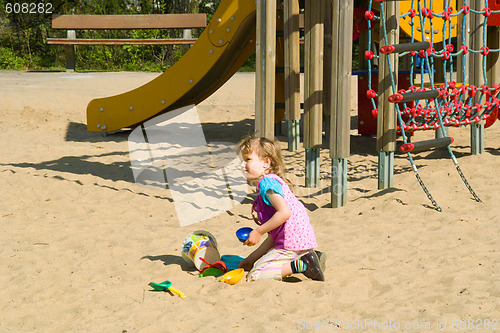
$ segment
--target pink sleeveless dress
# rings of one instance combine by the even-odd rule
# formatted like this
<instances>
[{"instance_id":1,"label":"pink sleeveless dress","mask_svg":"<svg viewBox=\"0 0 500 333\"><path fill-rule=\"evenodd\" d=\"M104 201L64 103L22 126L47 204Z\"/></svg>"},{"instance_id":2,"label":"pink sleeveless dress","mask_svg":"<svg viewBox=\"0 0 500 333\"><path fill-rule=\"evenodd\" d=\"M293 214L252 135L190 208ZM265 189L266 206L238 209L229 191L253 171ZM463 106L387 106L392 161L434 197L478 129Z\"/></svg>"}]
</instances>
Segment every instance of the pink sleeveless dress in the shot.
<instances>
[{"instance_id":1,"label":"pink sleeveless dress","mask_svg":"<svg viewBox=\"0 0 500 333\"><path fill-rule=\"evenodd\" d=\"M304 206L291 191L287 184L278 176L274 174L266 174L259 182L257 186L258 194L254 206L259 221L263 224L267 222L272 217L276 211L272 205L266 203L262 197L266 194L260 192L261 188L261 184L264 179L275 179L281 184L282 194L290 210L291 214L290 218L280 226L274 229L269 232L274 242L274 248L298 251L312 249L318 246L315 236L313 227L310 223L306 208Z\"/></svg>"}]
</instances>

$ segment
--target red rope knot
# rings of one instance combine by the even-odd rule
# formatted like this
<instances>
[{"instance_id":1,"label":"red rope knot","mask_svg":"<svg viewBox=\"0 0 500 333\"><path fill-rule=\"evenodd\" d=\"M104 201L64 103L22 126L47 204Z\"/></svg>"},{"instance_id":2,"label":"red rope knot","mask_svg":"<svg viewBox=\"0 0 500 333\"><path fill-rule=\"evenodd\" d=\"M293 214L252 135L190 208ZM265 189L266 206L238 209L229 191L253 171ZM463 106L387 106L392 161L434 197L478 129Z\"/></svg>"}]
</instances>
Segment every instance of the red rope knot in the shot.
<instances>
[{"instance_id":1,"label":"red rope knot","mask_svg":"<svg viewBox=\"0 0 500 333\"><path fill-rule=\"evenodd\" d=\"M366 60L371 59L375 56L374 55L372 51L371 51L365 51L365 55L364 53L365 59L368 59Z\"/></svg>"},{"instance_id":2,"label":"red rope knot","mask_svg":"<svg viewBox=\"0 0 500 333\"><path fill-rule=\"evenodd\" d=\"M486 85L481 85L480 90L483 94L489 94L489 87Z\"/></svg>"},{"instance_id":3,"label":"red rope knot","mask_svg":"<svg viewBox=\"0 0 500 333\"><path fill-rule=\"evenodd\" d=\"M383 54L389 54L394 52L395 50L395 46L393 45L385 45L380 48L380 52Z\"/></svg>"},{"instance_id":4,"label":"red rope knot","mask_svg":"<svg viewBox=\"0 0 500 333\"><path fill-rule=\"evenodd\" d=\"M426 50L422 50L418 51L418 54L420 58L425 58L425 54L429 55L428 56L432 53L436 52L436 50L433 50L435 49L431 47Z\"/></svg>"},{"instance_id":5,"label":"red rope knot","mask_svg":"<svg viewBox=\"0 0 500 333\"><path fill-rule=\"evenodd\" d=\"M408 12L410 13L410 17L413 18L417 15L416 12L416 10L412 8L412 10L411 8Z\"/></svg>"},{"instance_id":6,"label":"red rope knot","mask_svg":"<svg viewBox=\"0 0 500 333\"><path fill-rule=\"evenodd\" d=\"M468 46L464 46L466 45L460 47L463 52L464 55L467 54L469 49Z\"/></svg>"},{"instance_id":7,"label":"red rope knot","mask_svg":"<svg viewBox=\"0 0 500 333\"><path fill-rule=\"evenodd\" d=\"M372 89L370 90L368 90L367 93L367 98L371 99L376 97L377 95L377 93Z\"/></svg>"},{"instance_id":8,"label":"red rope knot","mask_svg":"<svg viewBox=\"0 0 500 333\"><path fill-rule=\"evenodd\" d=\"M477 87L473 85L470 85L468 90L470 91L468 93L470 97L474 97L476 95L477 91Z\"/></svg>"},{"instance_id":9,"label":"red rope knot","mask_svg":"<svg viewBox=\"0 0 500 333\"><path fill-rule=\"evenodd\" d=\"M474 107L476 110L475 109L476 113L480 113L483 107L484 106L478 103L476 103Z\"/></svg>"},{"instance_id":10,"label":"red rope knot","mask_svg":"<svg viewBox=\"0 0 500 333\"><path fill-rule=\"evenodd\" d=\"M470 13L470 7L468 6L463 6L462 5L461 10L463 10L464 14L466 15Z\"/></svg>"},{"instance_id":11,"label":"red rope knot","mask_svg":"<svg viewBox=\"0 0 500 333\"><path fill-rule=\"evenodd\" d=\"M366 20L372 20L375 16L374 12L372 11L365 11L364 16Z\"/></svg>"},{"instance_id":12,"label":"red rope knot","mask_svg":"<svg viewBox=\"0 0 500 333\"><path fill-rule=\"evenodd\" d=\"M403 95L398 93L396 94L392 94L394 95L389 96L388 101L392 103L396 103L401 101L403 99Z\"/></svg>"},{"instance_id":13,"label":"red rope knot","mask_svg":"<svg viewBox=\"0 0 500 333\"><path fill-rule=\"evenodd\" d=\"M373 112L371 112L373 117L376 118L377 118L378 114L378 108L376 108L371 111Z\"/></svg>"},{"instance_id":14,"label":"red rope knot","mask_svg":"<svg viewBox=\"0 0 500 333\"><path fill-rule=\"evenodd\" d=\"M423 16L428 18L431 19L434 17L433 14L433 12L428 8L422 8L422 14Z\"/></svg>"},{"instance_id":15,"label":"red rope knot","mask_svg":"<svg viewBox=\"0 0 500 333\"><path fill-rule=\"evenodd\" d=\"M446 21L450 20L451 16L451 13L447 11L445 11L444 10L442 19Z\"/></svg>"},{"instance_id":16,"label":"red rope knot","mask_svg":"<svg viewBox=\"0 0 500 333\"><path fill-rule=\"evenodd\" d=\"M472 109L472 106L468 104L464 106L466 110L466 116L469 117Z\"/></svg>"},{"instance_id":17,"label":"red rope knot","mask_svg":"<svg viewBox=\"0 0 500 333\"><path fill-rule=\"evenodd\" d=\"M446 46L446 50L451 53L452 52L454 51L454 47L453 44L447 44Z\"/></svg>"},{"instance_id":18,"label":"red rope knot","mask_svg":"<svg viewBox=\"0 0 500 333\"><path fill-rule=\"evenodd\" d=\"M454 81L450 81L448 85L450 87L448 88L455 89L456 87L456 82Z\"/></svg>"},{"instance_id":19,"label":"red rope knot","mask_svg":"<svg viewBox=\"0 0 500 333\"><path fill-rule=\"evenodd\" d=\"M481 54L483 55L487 55L489 52L489 48L486 46L480 48L481 50Z\"/></svg>"},{"instance_id":20,"label":"red rope knot","mask_svg":"<svg viewBox=\"0 0 500 333\"><path fill-rule=\"evenodd\" d=\"M489 17L491 14L491 9L489 8L485 8L483 9L483 13L482 15L486 17Z\"/></svg>"},{"instance_id":21,"label":"red rope knot","mask_svg":"<svg viewBox=\"0 0 500 333\"><path fill-rule=\"evenodd\" d=\"M443 54L444 59L447 60L450 58L450 52L448 51L444 51Z\"/></svg>"}]
</instances>

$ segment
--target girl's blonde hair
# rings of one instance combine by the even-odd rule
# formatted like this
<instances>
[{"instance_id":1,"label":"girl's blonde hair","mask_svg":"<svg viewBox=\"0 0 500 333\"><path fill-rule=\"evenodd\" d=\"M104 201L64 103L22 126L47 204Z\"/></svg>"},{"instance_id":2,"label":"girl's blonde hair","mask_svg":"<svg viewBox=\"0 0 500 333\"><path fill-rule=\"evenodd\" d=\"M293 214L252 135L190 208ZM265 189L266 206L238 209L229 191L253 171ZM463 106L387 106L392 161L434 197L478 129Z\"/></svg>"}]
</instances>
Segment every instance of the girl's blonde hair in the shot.
<instances>
[{"instance_id":1,"label":"girl's blonde hair","mask_svg":"<svg viewBox=\"0 0 500 333\"><path fill-rule=\"evenodd\" d=\"M292 183L286 178L286 170L280 148L279 142L270 140L264 137L248 136L239 142L238 145L240 147L241 151L243 157L247 156L255 152L261 159L268 158L271 160L269 169L270 173L275 174L281 178L289 185Z\"/></svg>"}]
</instances>

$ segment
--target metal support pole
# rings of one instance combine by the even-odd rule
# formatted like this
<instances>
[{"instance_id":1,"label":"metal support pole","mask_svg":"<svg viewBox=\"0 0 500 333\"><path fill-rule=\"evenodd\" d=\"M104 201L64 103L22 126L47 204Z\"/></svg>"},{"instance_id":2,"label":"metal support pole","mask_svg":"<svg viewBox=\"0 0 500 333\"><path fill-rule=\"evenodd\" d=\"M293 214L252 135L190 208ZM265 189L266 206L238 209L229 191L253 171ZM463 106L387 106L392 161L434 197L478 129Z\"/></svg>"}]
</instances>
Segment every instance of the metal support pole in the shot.
<instances>
[{"instance_id":1,"label":"metal support pole","mask_svg":"<svg viewBox=\"0 0 500 333\"><path fill-rule=\"evenodd\" d=\"M470 125L471 129L471 154L474 155L483 154L484 152L484 124L472 124Z\"/></svg>"},{"instance_id":2,"label":"metal support pole","mask_svg":"<svg viewBox=\"0 0 500 333\"><path fill-rule=\"evenodd\" d=\"M379 151L378 168L378 189L384 189L389 188L393 186L393 181L394 159L394 152Z\"/></svg>"},{"instance_id":3,"label":"metal support pole","mask_svg":"<svg viewBox=\"0 0 500 333\"><path fill-rule=\"evenodd\" d=\"M332 158L332 172L331 195L332 208L338 208L343 206L346 204L347 194L347 164L348 158Z\"/></svg>"},{"instance_id":4,"label":"metal support pole","mask_svg":"<svg viewBox=\"0 0 500 333\"><path fill-rule=\"evenodd\" d=\"M306 148L306 180L305 178L306 187L319 187L320 171L320 148Z\"/></svg>"},{"instance_id":5,"label":"metal support pole","mask_svg":"<svg viewBox=\"0 0 500 333\"><path fill-rule=\"evenodd\" d=\"M66 72L74 72L76 67L75 45L64 45L65 52L66 58ZM67 30L67 38L70 39L75 39L76 37L76 31L74 30Z\"/></svg>"},{"instance_id":6,"label":"metal support pole","mask_svg":"<svg viewBox=\"0 0 500 333\"><path fill-rule=\"evenodd\" d=\"M294 151L298 149L300 142L300 119L298 120L288 120L288 138L289 142L288 149L290 151Z\"/></svg>"}]
</instances>

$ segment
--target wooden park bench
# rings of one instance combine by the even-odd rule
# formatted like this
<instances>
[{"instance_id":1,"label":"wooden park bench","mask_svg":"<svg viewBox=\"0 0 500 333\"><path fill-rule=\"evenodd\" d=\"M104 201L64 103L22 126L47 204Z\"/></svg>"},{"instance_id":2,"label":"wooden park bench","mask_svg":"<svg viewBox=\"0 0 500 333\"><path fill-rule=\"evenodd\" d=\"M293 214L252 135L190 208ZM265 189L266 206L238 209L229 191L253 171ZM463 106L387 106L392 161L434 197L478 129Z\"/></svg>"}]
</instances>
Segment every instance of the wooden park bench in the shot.
<instances>
[{"instance_id":1,"label":"wooden park bench","mask_svg":"<svg viewBox=\"0 0 500 333\"><path fill-rule=\"evenodd\" d=\"M75 69L75 45L179 45L194 44L196 39L191 38L191 28L205 28L207 24L206 18L206 14L154 14L150 15L53 15L52 20L52 29L67 29L67 38L47 38L47 44L57 44L65 46L66 60L66 67L67 71L71 71ZM95 30L111 29L116 30L139 29L184 29L183 38L155 39L98 39L76 38L76 30Z\"/></svg>"}]
</instances>

